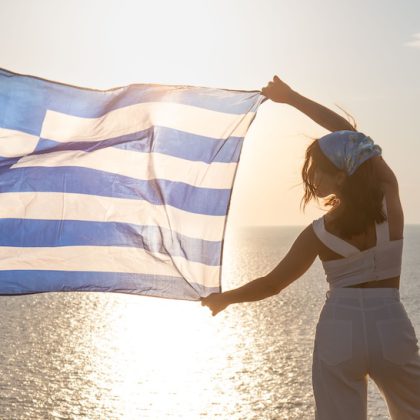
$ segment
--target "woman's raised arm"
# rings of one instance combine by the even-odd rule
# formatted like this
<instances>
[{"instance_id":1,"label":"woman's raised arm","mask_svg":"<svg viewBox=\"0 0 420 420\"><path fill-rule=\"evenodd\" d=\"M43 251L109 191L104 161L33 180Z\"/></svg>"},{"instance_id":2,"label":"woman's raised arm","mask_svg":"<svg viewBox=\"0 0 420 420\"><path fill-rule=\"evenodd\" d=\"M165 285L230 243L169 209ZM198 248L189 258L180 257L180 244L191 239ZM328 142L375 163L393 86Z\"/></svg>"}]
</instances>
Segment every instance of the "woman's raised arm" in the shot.
<instances>
[{"instance_id":1,"label":"woman's raised arm","mask_svg":"<svg viewBox=\"0 0 420 420\"><path fill-rule=\"evenodd\" d=\"M313 120L320 125L331 132L341 130L356 130L346 119L329 109L301 95L292 89L275 75L272 82L271 80L261 91L262 94L275 102L289 104L304 113Z\"/></svg>"},{"instance_id":2,"label":"woman's raised arm","mask_svg":"<svg viewBox=\"0 0 420 420\"><path fill-rule=\"evenodd\" d=\"M391 187L393 187L397 192L399 188L398 181L394 172L393 171L384 160L382 156L375 156L371 158L373 166L378 178L382 184Z\"/></svg>"}]
</instances>

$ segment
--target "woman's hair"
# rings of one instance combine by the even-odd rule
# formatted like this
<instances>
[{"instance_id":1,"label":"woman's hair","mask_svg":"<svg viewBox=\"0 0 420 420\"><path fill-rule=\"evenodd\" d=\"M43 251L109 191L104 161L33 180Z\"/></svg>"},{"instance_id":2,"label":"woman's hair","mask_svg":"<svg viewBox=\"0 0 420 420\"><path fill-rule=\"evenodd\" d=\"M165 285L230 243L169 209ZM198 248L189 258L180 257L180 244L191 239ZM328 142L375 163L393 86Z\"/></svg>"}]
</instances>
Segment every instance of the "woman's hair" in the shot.
<instances>
[{"instance_id":1,"label":"woman's hair","mask_svg":"<svg viewBox=\"0 0 420 420\"><path fill-rule=\"evenodd\" d=\"M358 167L356 171L350 176L347 175L341 187L341 194L346 204L338 214L335 222L335 226L341 237L348 238L367 231L368 227L375 221L380 224L387 219L382 209L383 192L380 187L380 183L376 173L372 164L372 160L368 159ZM316 171L322 172L334 177L341 171L325 156L320 147L317 139L307 147L306 151L304 164L301 172L304 186L304 195L301 201L304 210L308 202L314 197L318 202L318 197L315 192L314 176ZM333 207L339 203L339 199L334 195L325 199L324 204L326 206Z\"/></svg>"}]
</instances>

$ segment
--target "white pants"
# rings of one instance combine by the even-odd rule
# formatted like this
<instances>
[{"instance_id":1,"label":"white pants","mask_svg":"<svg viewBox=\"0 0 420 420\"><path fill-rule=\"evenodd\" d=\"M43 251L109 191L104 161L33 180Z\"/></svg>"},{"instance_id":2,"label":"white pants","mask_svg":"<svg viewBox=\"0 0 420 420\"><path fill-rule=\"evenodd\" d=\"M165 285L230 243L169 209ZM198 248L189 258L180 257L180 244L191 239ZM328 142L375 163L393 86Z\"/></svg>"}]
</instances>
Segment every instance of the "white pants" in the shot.
<instances>
[{"instance_id":1,"label":"white pants","mask_svg":"<svg viewBox=\"0 0 420 420\"><path fill-rule=\"evenodd\" d=\"M328 291L316 328L312 370L312 382L316 406L314 415L317 420L367 420L367 380L369 375L378 387L387 404L390 415L393 420L420 420L420 354L415 330L400 299L399 290L395 288L339 288Z\"/></svg>"}]
</instances>

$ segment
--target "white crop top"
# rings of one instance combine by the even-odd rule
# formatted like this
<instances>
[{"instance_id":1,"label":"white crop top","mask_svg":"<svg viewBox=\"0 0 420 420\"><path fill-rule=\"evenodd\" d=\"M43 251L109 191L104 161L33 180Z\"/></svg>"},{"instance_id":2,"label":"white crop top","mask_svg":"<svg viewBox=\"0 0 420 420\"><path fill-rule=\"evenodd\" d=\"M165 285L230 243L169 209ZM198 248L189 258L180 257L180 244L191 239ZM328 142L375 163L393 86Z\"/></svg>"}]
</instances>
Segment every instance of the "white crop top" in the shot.
<instances>
[{"instance_id":1,"label":"white crop top","mask_svg":"<svg viewBox=\"0 0 420 420\"><path fill-rule=\"evenodd\" d=\"M313 229L318 238L329 248L335 252L343 256L344 258L326 261L321 260L330 289L354 285L365 282L400 276L401 270L402 254L403 244L403 238L396 240L389 240L389 229L388 220L378 225L375 221L376 236L377 240L374 247L361 251L357 248L344 240L326 231L324 223L324 216L312 221ZM387 214L385 195L383 201L383 206L385 214Z\"/></svg>"}]
</instances>

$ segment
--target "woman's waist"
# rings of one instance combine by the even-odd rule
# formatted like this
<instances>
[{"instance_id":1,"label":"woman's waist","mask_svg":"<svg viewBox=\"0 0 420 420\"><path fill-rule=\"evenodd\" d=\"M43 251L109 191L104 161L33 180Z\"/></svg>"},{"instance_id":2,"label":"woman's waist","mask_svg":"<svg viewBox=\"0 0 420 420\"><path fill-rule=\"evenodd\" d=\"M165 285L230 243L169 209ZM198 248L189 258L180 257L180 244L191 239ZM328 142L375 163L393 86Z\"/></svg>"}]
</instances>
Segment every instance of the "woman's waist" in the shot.
<instances>
[{"instance_id":1,"label":"woman's waist","mask_svg":"<svg viewBox=\"0 0 420 420\"><path fill-rule=\"evenodd\" d=\"M400 303L400 293L398 288L394 287L377 287L373 288L357 287L342 287L328 290L326 293L326 304L333 304L350 306L359 308L376 307L396 303Z\"/></svg>"}]
</instances>

